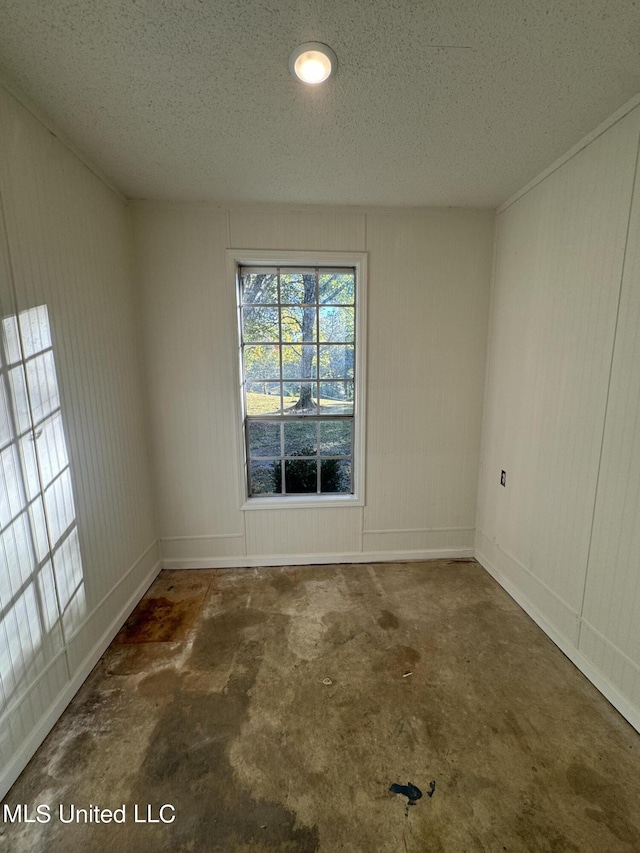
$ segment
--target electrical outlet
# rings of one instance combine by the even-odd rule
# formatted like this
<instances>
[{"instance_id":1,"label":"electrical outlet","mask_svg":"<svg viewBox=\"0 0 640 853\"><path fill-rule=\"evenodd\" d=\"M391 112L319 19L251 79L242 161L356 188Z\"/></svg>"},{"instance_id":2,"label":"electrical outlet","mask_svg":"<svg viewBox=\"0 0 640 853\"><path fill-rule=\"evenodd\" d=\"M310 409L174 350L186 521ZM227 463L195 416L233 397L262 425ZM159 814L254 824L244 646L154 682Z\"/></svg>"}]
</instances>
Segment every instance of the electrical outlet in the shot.
<instances>
[{"instance_id":1,"label":"electrical outlet","mask_svg":"<svg viewBox=\"0 0 640 853\"><path fill-rule=\"evenodd\" d=\"M503 469L501 472L500 482L503 487L506 486L506 473Z\"/></svg>"}]
</instances>

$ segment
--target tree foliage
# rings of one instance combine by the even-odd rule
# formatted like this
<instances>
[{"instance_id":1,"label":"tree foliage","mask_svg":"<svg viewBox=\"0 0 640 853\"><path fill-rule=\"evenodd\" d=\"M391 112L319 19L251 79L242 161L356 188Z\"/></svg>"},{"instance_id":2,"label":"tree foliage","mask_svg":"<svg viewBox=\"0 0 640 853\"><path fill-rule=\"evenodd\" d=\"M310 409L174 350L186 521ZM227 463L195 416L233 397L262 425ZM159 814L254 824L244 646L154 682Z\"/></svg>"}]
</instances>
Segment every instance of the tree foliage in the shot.
<instances>
[{"instance_id":1,"label":"tree foliage","mask_svg":"<svg viewBox=\"0 0 640 853\"><path fill-rule=\"evenodd\" d=\"M290 382L299 381L296 402L284 409L296 414L315 413L314 385L311 379L348 381L323 385L322 396L353 400L352 382L354 365L354 289L353 273L331 272L318 274L318 290L315 271L287 273L283 271L280 277L280 310L278 306L278 273L245 273L242 277L243 327L245 370L248 378L263 381L263 394L269 393L266 380L280 380L280 366L283 380ZM318 342L318 330L321 344L319 350L309 345ZM330 342L347 342L352 345L342 346Z\"/></svg>"}]
</instances>

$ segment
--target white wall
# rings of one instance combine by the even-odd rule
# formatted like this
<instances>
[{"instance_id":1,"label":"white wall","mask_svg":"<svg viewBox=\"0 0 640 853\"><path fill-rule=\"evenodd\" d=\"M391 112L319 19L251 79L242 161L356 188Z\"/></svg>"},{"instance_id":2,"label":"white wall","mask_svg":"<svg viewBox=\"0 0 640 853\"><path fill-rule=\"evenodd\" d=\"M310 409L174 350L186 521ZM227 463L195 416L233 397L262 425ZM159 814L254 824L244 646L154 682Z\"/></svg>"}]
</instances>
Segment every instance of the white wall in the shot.
<instances>
[{"instance_id":1,"label":"white wall","mask_svg":"<svg viewBox=\"0 0 640 853\"><path fill-rule=\"evenodd\" d=\"M633 432L639 416L640 382L640 200L638 190L632 207L640 130L640 107L619 119L498 214L478 513L477 558L509 590L636 727L640 726L640 502L640 431ZM500 471L507 472L507 487L500 486Z\"/></svg>"},{"instance_id":2,"label":"white wall","mask_svg":"<svg viewBox=\"0 0 640 853\"><path fill-rule=\"evenodd\" d=\"M389 558L471 554L473 545L483 377L494 213L486 211L337 211L277 208L225 209L208 206L137 202L132 208L144 323L145 357L164 566L208 566ZM225 249L368 251L369 257L366 507L241 511L240 429L236 407L237 352L234 287L225 267Z\"/></svg>"},{"instance_id":3,"label":"white wall","mask_svg":"<svg viewBox=\"0 0 640 853\"><path fill-rule=\"evenodd\" d=\"M60 401L56 449L44 447L47 431L26 437L21 447L38 447L46 466L54 458L68 467L62 490L48 485L27 509L21 476L10 467L10 457L21 442L11 439L11 424L4 423L3 483L10 491L0 494L3 513L37 538L47 526L50 549L44 557L28 537L15 549L12 525L3 529L4 563L0 559L0 657L5 677L0 720L1 794L7 790L160 567L152 505L148 454L140 402L142 393L135 321L129 213L125 204L13 98L0 88L0 307L3 321L44 305L41 327L50 327ZM22 375L23 365L3 374L3 394L13 379ZM46 486L51 476L41 469L41 480Z\"/></svg>"}]
</instances>

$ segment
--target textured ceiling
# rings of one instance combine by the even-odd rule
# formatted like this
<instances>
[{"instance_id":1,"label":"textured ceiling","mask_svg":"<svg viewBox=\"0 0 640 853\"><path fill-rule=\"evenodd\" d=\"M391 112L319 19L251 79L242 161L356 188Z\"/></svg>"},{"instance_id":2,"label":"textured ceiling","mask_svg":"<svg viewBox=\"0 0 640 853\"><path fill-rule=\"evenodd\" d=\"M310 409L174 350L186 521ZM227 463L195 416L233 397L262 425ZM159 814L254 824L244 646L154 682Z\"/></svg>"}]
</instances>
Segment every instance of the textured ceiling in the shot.
<instances>
[{"instance_id":1,"label":"textured ceiling","mask_svg":"<svg viewBox=\"0 0 640 853\"><path fill-rule=\"evenodd\" d=\"M640 90L640 4L631 0L241 0L0 0L0 72L36 105L130 197L323 204L496 206ZM287 69L290 51L304 41L324 41L338 53L339 71L323 88L313 89L294 80Z\"/></svg>"}]
</instances>

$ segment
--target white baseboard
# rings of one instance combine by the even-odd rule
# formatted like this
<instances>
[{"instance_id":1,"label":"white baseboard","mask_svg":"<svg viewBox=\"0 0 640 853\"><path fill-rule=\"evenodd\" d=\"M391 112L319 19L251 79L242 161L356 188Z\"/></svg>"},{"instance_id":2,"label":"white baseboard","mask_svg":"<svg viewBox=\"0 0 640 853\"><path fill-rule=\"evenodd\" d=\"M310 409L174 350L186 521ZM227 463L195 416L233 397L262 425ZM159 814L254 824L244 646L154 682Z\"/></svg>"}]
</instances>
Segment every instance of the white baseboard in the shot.
<instances>
[{"instance_id":1,"label":"white baseboard","mask_svg":"<svg viewBox=\"0 0 640 853\"><path fill-rule=\"evenodd\" d=\"M124 606L112 620L100 638L89 651L81 664L76 670L71 679L58 694L49 709L38 721L27 738L0 771L0 800L4 798L38 748L44 740L107 648L128 617L158 574L161 568L158 560L142 579ZM124 577L137 565L137 561L127 572ZM28 700L28 692L21 701Z\"/></svg>"},{"instance_id":2,"label":"white baseboard","mask_svg":"<svg viewBox=\"0 0 640 853\"><path fill-rule=\"evenodd\" d=\"M636 730L640 733L640 712L607 678L600 670L561 633L556 630L539 611L492 563L483 553L476 549L475 558L483 567L533 620L565 655Z\"/></svg>"},{"instance_id":3,"label":"white baseboard","mask_svg":"<svg viewBox=\"0 0 640 853\"><path fill-rule=\"evenodd\" d=\"M185 569L271 567L276 566L390 562L406 562L445 559L458 559L473 558L473 548L453 548L436 550L380 552L358 552L334 554L310 554L243 556L224 558L214 557L207 559L162 559L162 569Z\"/></svg>"}]
</instances>

